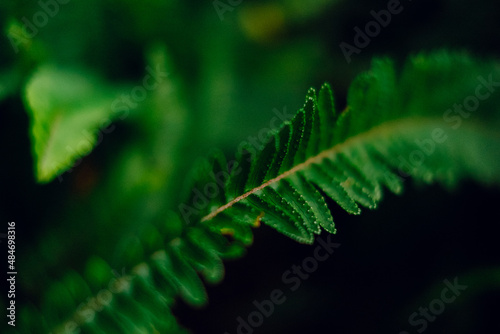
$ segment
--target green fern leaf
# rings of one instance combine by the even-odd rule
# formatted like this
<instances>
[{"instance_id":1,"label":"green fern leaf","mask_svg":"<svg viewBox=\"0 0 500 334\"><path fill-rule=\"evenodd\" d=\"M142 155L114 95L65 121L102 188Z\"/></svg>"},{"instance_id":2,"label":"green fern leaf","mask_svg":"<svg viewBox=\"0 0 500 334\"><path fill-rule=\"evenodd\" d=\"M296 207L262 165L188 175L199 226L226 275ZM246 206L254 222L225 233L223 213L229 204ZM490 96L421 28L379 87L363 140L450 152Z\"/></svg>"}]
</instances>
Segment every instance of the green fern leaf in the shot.
<instances>
[{"instance_id":1,"label":"green fern leaf","mask_svg":"<svg viewBox=\"0 0 500 334\"><path fill-rule=\"evenodd\" d=\"M300 242L312 243L314 234L320 233L320 227L332 233L336 232L331 215L319 190L332 199L351 214L360 214L359 206L374 209L383 197L383 187L400 194L405 176L404 169L416 180L454 185L457 181L466 177L485 183L499 183L500 151L493 148L500 144L500 136L496 130L500 118L497 111L500 94L490 90L500 84L485 84L485 77L500 77L498 67L479 65L473 62L466 55L441 52L429 56L419 55L410 60L398 79L392 62L387 59L374 60L372 71L361 75L354 81L348 95L348 108L341 113L336 112L333 95L328 84L322 86L317 97L313 89L309 90L304 106L289 123L283 124L251 159L251 169L245 169L238 175L231 175L227 182L230 192L229 201L214 210L206 211L201 221L207 223L236 204L249 206L245 217L232 217L250 224L261 211L264 215L263 221L284 234ZM461 101L478 105L463 107L476 109L473 118L468 111L451 115L448 111ZM474 95L482 88L488 97L481 101Z\"/></svg>"},{"instance_id":2,"label":"green fern leaf","mask_svg":"<svg viewBox=\"0 0 500 334\"><path fill-rule=\"evenodd\" d=\"M219 151L203 162L192 172L193 189L180 209L185 224L180 223L182 218L172 213L166 221L145 226L141 234L122 245L124 262L136 264L127 276L113 279L109 265L99 259L90 259L84 279L72 273L50 289L42 305L42 314L34 307L25 308L20 314L25 333L67 333L79 329L84 333L185 333L170 311L177 297L194 306L203 305L207 298L202 279L209 283L220 282L224 273L222 260L241 257L253 238L251 228L259 225L261 221L299 242L312 243L315 235L324 230L334 234L336 230L325 196L333 200L350 214L360 214L360 207L375 208L382 198L384 188L399 195L408 176L420 182L439 182L450 188L467 178L486 184L500 184L500 116L498 110L500 95L496 90L500 84L493 80L500 77L500 67L491 64L479 65L465 55L440 52L411 58L399 75L395 72L392 62L386 59L375 60L371 71L361 75L354 81L348 95L348 107L341 113L337 112L330 87L326 83L316 96L314 89L308 92L305 104L290 122L284 123L256 153L251 147L241 147L234 161L227 161ZM105 289L112 291L111 295L97 311L91 304L79 304L84 299L95 300ZM478 93L483 97L475 110L454 112L454 104L471 102Z\"/></svg>"}]
</instances>

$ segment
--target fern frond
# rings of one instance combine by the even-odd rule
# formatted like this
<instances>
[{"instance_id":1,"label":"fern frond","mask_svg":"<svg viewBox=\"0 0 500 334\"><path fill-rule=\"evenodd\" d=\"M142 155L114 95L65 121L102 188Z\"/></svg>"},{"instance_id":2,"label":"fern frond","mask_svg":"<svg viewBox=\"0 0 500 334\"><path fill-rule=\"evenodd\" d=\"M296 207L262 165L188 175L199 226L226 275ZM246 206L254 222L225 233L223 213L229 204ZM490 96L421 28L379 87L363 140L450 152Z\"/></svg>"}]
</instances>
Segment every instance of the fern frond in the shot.
<instances>
[{"instance_id":1,"label":"fern frond","mask_svg":"<svg viewBox=\"0 0 500 334\"><path fill-rule=\"evenodd\" d=\"M333 219L321 193L326 194L350 214L360 214L360 206L372 209L381 201L384 187L395 193L401 193L404 179L410 175L415 179L426 182L436 181L452 187L464 176L485 183L499 182L500 153L493 146L500 144L500 137L497 128L499 118L497 113L499 94L491 91L486 100L475 96L487 77L500 78L498 68L476 65L465 55L440 52L427 57L420 55L411 59L398 79L392 63L389 59L375 59L371 72L359 76L352 85L348 97L348 106L341 114L336 111L332 91L327 83L317 93L312 89L308 92L305 103L292 120L270 135L269 139L254 156L250 152L240 152L236 165L243 166L238 174L234 172L221 190L220 199L227 198L227 202L212 210L200 210L202 222L217 221L221 215L244 222L241 212L246 212L248 225L260 211L264 214L263 221L284 234L300 242L310 243L322 229L335 234ZM472 103L476 103L473 117L468 111L453 111L459 103ZM231 209L237 204L248 209L235 212ZM473 108L467 104L463 108ZM489 87L483 87L485 93Z\"/></svg>"},{"instance_id":2,"label":"fern frond","mask_svg":"<svg viewBox=\"0 0 500 334\"><path fill-rule=\"evenodd\" d=\"M291 121L283 124L255 154L251 147L240 149L234 161L227 161L220 151L201 163L192 174L193 190L179 207L181 215L173 215L161 224L150 224L131 242L123 245L124 263L136 264L126 276L117 280L111 274L111 269L103 260L91 259L85 275L70 274L46 293L40 312L33 308L26 309L20 317L24 333L71 333L77 327L83 333L169 333L185 332L176 322L171 310L177 297L194 306L203 305L207 298L202 282L218 283L224 275L222 260L242 256L246 247L252 243L252 228L262 221L282 233L300 242L312 243L314 236L324 230L334 234L336 230L325 196L333 200L351 214L360 214L360 207L375 208L382 199L384 188L399 195L408 176L420 182L439 182L448 187L453 187L461 180L469 178L485 184L500 184L499 91L500 67L496 65L480 65L465 55L440 52L412 57L398 76L390 59L374 60L372 71L359 76L353 83L348 93L348 107L341 112L337 111L330 87L326 83L317 93L312 89L307 93L306 102ZM96 310L87 303L94 300L116 280L111 297ZM454 111L455 105L477 101L473 97L479 101L479 105L470 110Z\"/></svg>"},{"instance_id":3,"label":"fern frond","mask_svg":"<svg viewBox=\"0 0 500 334\"><path fill-rule=\"evenodd\" d=\"M139 243L132 241L122 246L133 257L150 252L155 239L159 238L161 245L144 260L129 271L116 275L106 261L100 258L91 258L83 275L72 272L66 275L61 282L55 283L45 295L38 310L33 307L25 308L20 316L19 327L23 333L188 333L177 322L172 313L176 298L180 298L194 308L206 304L207 298L202 277L206 283L214 284L220 282L225 274L222 260L242 256L245 250L245 246L238 242L230 243L219 233L200 225L187 228L177 235L160 236L161 231L169 228L150 224L146 227ZM176 225L180 223L176 215L171 215L164 225Z\"/></svg>"}]
</instances>

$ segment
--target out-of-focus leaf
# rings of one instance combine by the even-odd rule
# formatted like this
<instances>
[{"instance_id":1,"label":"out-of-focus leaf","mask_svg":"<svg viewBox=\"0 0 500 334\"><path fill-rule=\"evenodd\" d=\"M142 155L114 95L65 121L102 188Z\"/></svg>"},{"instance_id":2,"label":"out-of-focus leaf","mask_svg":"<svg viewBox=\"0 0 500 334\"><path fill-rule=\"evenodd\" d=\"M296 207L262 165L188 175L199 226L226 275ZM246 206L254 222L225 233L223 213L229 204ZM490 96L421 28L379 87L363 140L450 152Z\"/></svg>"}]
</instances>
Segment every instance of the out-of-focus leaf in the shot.
<instances>
[{"instance_id":1,"label":"out-of-focus leaf","mask_svg":"<svg viewBox=\"0 0 500 334\"><path fill-rule=\"evenodd\" d=\"M71 70L42 65L34 74L25 86L25 101L30 118L31 128L32 149L36 163L36 177L39 182L49 182L60 173L72 168L77 160L91 152L94 147L100 143L104 134L108 132L107 128L115 114L112 110L114 94L111 89L98 78L89 73L82 70Z\"/></svg>"}]
</instances>

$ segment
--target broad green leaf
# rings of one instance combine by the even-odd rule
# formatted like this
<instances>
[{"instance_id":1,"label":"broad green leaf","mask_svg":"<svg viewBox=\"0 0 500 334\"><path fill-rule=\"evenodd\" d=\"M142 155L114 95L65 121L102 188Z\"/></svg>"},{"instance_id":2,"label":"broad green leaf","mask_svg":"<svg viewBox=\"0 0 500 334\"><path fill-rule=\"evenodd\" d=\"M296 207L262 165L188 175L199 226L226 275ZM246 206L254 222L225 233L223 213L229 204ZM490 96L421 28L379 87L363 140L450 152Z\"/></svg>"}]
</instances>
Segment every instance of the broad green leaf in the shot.
<instances>
[{"instance_id":1,"label":"broad green leaf","mask_svg":"<svg viewBox=\"0 0 500 334\"><path fill-rule=\"evenodd\" d=\"M113 110L116 97L112 90L99 78L84 70L63 69L52 66L46 65L37 69L25 86L25 101L29 112L31 137L34 156L36 163L36 177L39 182L49 182L59 174L70 169L104 139L103 137L110 131L108 127L117 114Z\"/></svg>"}]
</instances>

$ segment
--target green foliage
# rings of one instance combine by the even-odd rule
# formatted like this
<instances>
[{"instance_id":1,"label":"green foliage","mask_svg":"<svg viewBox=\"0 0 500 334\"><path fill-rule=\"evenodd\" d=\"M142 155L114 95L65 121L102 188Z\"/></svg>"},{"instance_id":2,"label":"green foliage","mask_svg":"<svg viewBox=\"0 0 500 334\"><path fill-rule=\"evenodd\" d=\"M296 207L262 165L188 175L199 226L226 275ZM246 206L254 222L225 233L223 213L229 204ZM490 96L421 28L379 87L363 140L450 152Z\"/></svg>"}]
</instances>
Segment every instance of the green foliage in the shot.
<instances>
[{"instance_id":1,"label":"green foliage","mask_svg":"<svg viewBox=\"0 0 500 334\"><path fill-rule=\"evenodd\" d=\"M75 161L90 153L96 144L101 130L105 130L116 116L112 111L113 91L98 78L87 71L79 70L61 69L57 67L46 65L37 69L25 88L25 96L31 124L31 137L33 144L36 161L36 174L38 182L48 182L61 173L73 167Z\"/></svg>"},{"instance_id":2,"label":"green foliage","mask_svg":"<svg viewBox=\"0 0 500 334\"><path fill-rule=\"evenodd\" d=\"M16 288L17 321L12 333L87 332L108 333L185 332L177 323L196 333L233 332L236 316L244 316L249 305L282 274L282 268L304 256L309 248L295 244L264 226L254 233L261 220L306 243L322 229L340 234L331 238L348 246L320 269L333 272L323 286L312 278L266 321L263 327L272 326L276 332L321 332L321 320L339 332L394 332L407 326L407 316L439 293L431 292L421 300L422 292L446 276L466 277L479 266L486 268L467 283L470 289L431 326L440 333L456 327L465 332L481 332L491 307L479 304L482 292L490 301L495 285L486 283L487 266L497 267L494 217L499 188L483 187L497 181L498 91L481 88L479 94L493 93L474 111L453 112L454 105L475 94L478 77L498 79L497 66L481 58L498 58L499 50L494 32L500 29L498 1L444 0L430 7L428 1L403 2L404 11L392 18L347 64L338 43L359 41L355 27L365 32L366 24L387 7L387 1L314 0L216 1L227 4L225 13L218 12L211 1L112 0L44 1L0 1L0 122L2 128L1 221L17 220L16 263L19 267ZM278 119L290 119L301 106L306 88L318 85L328 80L336 95L323 88L309 94L317 103L270 136L264 153L255 152L270 128L276 129ZM440 49L469 50L475 59L457 54L425 54L402 67L409 52ZM228 265L225 285L205 292L202 285L220 282L224 275L223 260L241 257L254 240L258 241L244 260ZM451 188L464 179L466 184L449 194L439 186L412 188L413 179L420 183L435 180ZM349 85L380 53L394 59L395 71L385 58L356 80L348 94ZM159 81L148 80L147 97L138 96L151 67L164 74ZM221 207L280 175L287 175L211 216ZM186 175L199 156L210 156L192 172L192 185L186 185ZM369 316L354 323L353 308L370 308ZM38 79L34 109L25 93ZM391 301L384 310L361 305L375 304L380 297ZM354 215L366 207L380 207L360 217L346 215L337 205ZM325 158L289 172L324 151ZM457 304L468 316L450 318ZM256 158L268 163L270 168L255 168ZM112 108L124 95L133 98L127 103ZM225 155L206 153L218 146ZM0 305L6 308L10 302L4 293ZM251 142L232 159L232 151ZM190 310L186 303L197 308L205 302L204 310ZM50 102L50 109L41 108L40 101ZM382 188L395 193L408 192L397 198ZM376 268L382 275L373 275L369 267Z\"/></svg>"},{"instance_id":3,"label":"green foliage","mask_svg":"<svg viewBox=\"0 0 500 334\"><path fill-rule=\"evenodd\" d=\"M477 95L479 85L483 94L488 92L483 79L500 77L500 68L491 64L482 65L463 54L440 52L412 57L398 75L389 59L376 59L371 70L361 75L353 82L348 95L348 107L338 113L330 87L326 83L317 93L312 89L307 93L306 102L291 121L283 124L255 154L250 148L239 151L236 160L228 162L220 151L203 160L192 173L193 190L179 207L184 221L174 212L163 220L144 225L139 234L120 245L123 262L134 267L126 276L114 276L107 262L100 258L89 259L84 275L71 272L47 292L41 307L42 316L33 308L26 308L21 317L25 333L64 333L79 328L86 333L183 333L171 312L177 297L195 307L203 305L208 299L202 283L220 283L224 273L222 260L241 257L252 242L251 226L257 226L260 220L284 234L302 243L311 243L322 228L331 234L337 232L327 202L330 197L350 214L360 214L360 206L374 209L382 198L384 188L399 194L407 177L426 183L437 182L452 188L461 180L472 179L485 184L499 184L500 161L498 127L500 120L498 110L500 95L493 89L467 117L449 110L469 97Z\"/></svg>"},{"instance_id":4,"label":"green foliage","mask_svg":"<svg viewBox=\"0 0 500 334\"><path fill-rule=\"evenodd\" d=\"M401 74L397 77L391 61L387 59L375 60L371 71L361 75L354 81L348 95L348 108L341 113L336 111L329 85L323 85L317 97L314 89L309 91L304 106L289 123L285 123L279 130L271 134L269 140L256 155L241 154L228 181L228 190L214 199L221 208L211 212L211 205L197 212L203 222L222 215L250 224L261 211L264 215L263 221L284 234L300 242L313 243L314 235L320 233L320 227L335 234L332 218L321 191L351 214L360 214L359 205L372 209L381 201L384 187L396 193L401 193L404 178L410 175L418 181L438 182L450 187L466 177L487 184L500 182L500 154L496 148L500 143L495 130L499 122L496 110L498 95L490 95L484 80L500 77L498 68L476 64L467 55L440 52L428 55L421 54L409 60ZM478 102L473 113L462 108L463 114L451 110L457 105L469 100ZM248 211L233 211L232 206L237 203L246 205ZM252 160L251 168L238 168L246 163L245 159ZM486 95L481 99L477 97L479 87ZM250 217L241 215L254 212Z\"/></svg>"},{"instance_id":5,"label":"green foliage","mask_svg":"<svg viewBox=\"0 0 500 334\"><path fill-rule=\"evenodd\" d=\"M138 332L153 333L184 333L171 313L171 308L177 296L192 306L200 306L206 303L207 297L200 275L210 284L221 282L223 275L222 259L240 257L244 251L244 246L238 243L231 244L219 233L201 225L185 229L181 235L169 241L162 234L170 227L148 226L147 232L140 236L141 244L127 245L133 255L139 254L147 258L147 261L137 264L129 275L114 274L106 262L99 258L89 259L84 276L73 273L66 275L62 282L54 284L46 294L40 311L43 317L34 309L24 309L20 326L25 333L66 333L79 328L85 333L113 332L128 333ZM176 215L164 223L168 225L175 224ZM154 244L153 239L158 239L159 244ZM94 296L89 291L94 291Z\"/></svg>"}]
</instances>

